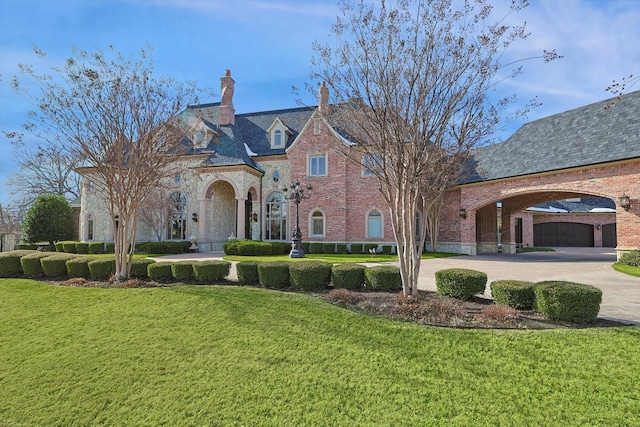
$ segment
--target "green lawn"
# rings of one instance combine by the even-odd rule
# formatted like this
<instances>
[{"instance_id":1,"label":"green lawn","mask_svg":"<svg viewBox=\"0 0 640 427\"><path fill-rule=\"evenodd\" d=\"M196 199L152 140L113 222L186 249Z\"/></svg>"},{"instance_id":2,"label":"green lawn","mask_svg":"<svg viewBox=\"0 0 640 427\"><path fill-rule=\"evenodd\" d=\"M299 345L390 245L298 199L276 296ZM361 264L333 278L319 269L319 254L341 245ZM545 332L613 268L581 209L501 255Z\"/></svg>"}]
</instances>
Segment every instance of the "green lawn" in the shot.
<instances>
[{"instance_id":1,"label":"green lawn","mask_svg":"<svg viewBox=\"0 0 640 427\"><path fill-rule=\"evenodd\" d=\"M62 287L24 279L1 279L0 284L0 426L91 425L126 426L245 425L306 425L357 426L365 425L520 426L630 426L640 420L640 327L524 331L458 330L423 326L361 315L304 295L235 286L185 286L139 289L109 289Z\"/></svg>"},{"instance_id":2,"label":"green lawn","mask_svg":"<svg viewBox=\"0 0 640 427\"><path fill-rule=\"evenodd\" d=\"M618 263L614 263L616 264L613 264L613 268L618 271L632 276L639 277L640 277L640 267L638 267L630 266Z\"/></svg>"},{"instance_id":3,"label":"green lawn","mask_svg":"<svg viewBox=\"0 0 640 427\"><path fill-rule=\"evenodd\" d=\"M254 256L248 256L226 255L223 258L230 261L291 261L296 262L298 261L313 260L323 261L331 263L347 263L351 262L358 263L377 263L398 261L397 255L376 254L374 257L369 254L305 254L305 258L293 259L286 255ZM422 259L428 259L455 256L460 256L459 254L451 253L444 253L436 252L434 253L422 253Z\"/></svg>"}]
</instances>

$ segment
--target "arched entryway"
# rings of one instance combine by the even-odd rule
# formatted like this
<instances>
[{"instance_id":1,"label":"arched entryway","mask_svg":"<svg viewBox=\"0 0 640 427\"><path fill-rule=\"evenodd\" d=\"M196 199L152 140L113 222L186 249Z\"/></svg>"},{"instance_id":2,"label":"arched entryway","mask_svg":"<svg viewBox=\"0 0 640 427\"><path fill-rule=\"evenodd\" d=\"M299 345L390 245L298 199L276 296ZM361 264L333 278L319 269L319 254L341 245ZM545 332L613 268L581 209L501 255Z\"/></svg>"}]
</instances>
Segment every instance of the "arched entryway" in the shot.
<instances>
[{"instance_id":1,"label":"arched entryway","mask_svg":"<svg viewBox=\"0 0 640 427\"><path fill-rule=\"evenodd\" d=\"M200 217L200 222L199 226L200 234L198 241L201 251L222 251L224 243L228 241L230 237L235 237L237 229L237 213L236 190L228 181L219 180L212 183L207 189L205 198L201 202L199 219Z\"/></svg>"}]
</instances>

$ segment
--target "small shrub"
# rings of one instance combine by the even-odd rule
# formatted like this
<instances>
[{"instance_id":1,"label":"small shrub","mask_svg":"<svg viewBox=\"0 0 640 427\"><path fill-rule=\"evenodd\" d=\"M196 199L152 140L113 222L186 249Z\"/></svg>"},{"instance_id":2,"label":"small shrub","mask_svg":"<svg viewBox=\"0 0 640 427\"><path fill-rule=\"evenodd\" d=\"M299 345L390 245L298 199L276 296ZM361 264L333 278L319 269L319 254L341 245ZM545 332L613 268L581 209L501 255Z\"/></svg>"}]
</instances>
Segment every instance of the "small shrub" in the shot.
<instances>
[{"instance_id":1,"label":"small shrub","mask_svg":"<svg viewBox=\"0 0 640 427\"><path fill-rule=\"evenodd\" d=\"M485 307L482 311L482 317L486 320L493 321L506 322L510 321L515 320L519 317L519 311L513 307L505 304L501 304L492 304Z\"/></svg>"},{"instance_id":2,"label":"small shrub","mask_svg":"<svg viewBox=\"0 0 640 427\"><path fill-rule=\"evenodd\" d=\"M41 263L41 259L48 256L52 256L52 252L35 252L28 255L26 255L20 258L21 267L24 274L27 277L33 278L34 277L43 276L44 274Z\"/></svg>"},{"instance_id":3,"label":"small shrub","mask_svg":"<svg viewBox=\"0 0 640 427\"><path fill-rule=\"evenodd\" d=\"M454 319L462 319L465 315L465 311L454 301L448 298L432 298L424 304L426 319L431 322L442 322L447 323Z\"/></svg>"},{"instance_id":4,"label":"small shrub","mask_svg":"<svg viewBox=\"0 0 640 427\"><path fill-rule=\"evenodd\" d=\"M377 291L397 291L402 290L402 282L399 268L395 266L384 265L380 266L376 266L368 268L365 271L366 286L368 290Z\"/></svg>"},{"instance_id":5,"label":"small shrub","mask_svg":"<svg viewBox=\"0 0 640 427\"><path fill-rule=\"evenodd\" d=\"M115 251L115 243L111 242L104 244L104 253L113 254Z\"/></svg>"},{"instance_id":6,"label":"small shrub","mask_svg":"<svg viewBox=\"0 0 640 427\"><path fill-rule=\"evenodd\" d=\"M88 253L91 254L100 254L104 253L104 246L105 246L103 242L89 242L89 249Z\"/></svg>"},{"instance_id":7,"label":"small shrub","mask_svg":"<svg viewBox=\"0 0 640 427\"><path fill-rule=\"evenodd\" d=\"M89 252L89 243L87 242L76 242L75 247L75 253L80 254L88 254Z\"/></svg>"},{"instance_id":8,"label":"small shrub","mask_svg":"<svg viewBox=\"0 0 640 427\"><path fill-rule=\"evenodd\" d=\"M272 248L271 253L275 255L288 254L291 250L291 243L289 242L270 242L270 244Z\"/></svg>"},{"instance_id":9,"label":"small shrub","mask_svg":"<svg viewBox=\"0 0 640 427\"><path fill-rule=\"evenodd\" d=\"M87 282L86 278L78 277L70 277L70 278L64 281L63 283L68 286L84 286L88 283Z\"/></svg>"},{"instance_id":10,"label":"small shrub","mask_svg":"<svg viewBox=\"0 0 640 427\"><path fill-rule=\"evenodd\" d=\"M332 302L345 304L352 305L356 305L364 299L362 295L344 288L340 288L331 290L327 295L327 299Z\"/></svg>"},{"instance_id":11,"label":"small shrub","mask_svg":"<svg viewBox=\"0 0 640 427\"><path fill-rule=\"evenodd\" d=\"M565 320L575 322L588 322L596 319L599 311L602 298L602 291L598 288L588 285L562 281L547 281L538 283L534 287L536 311L545 317L554 320Z\"/></svg>"},{"instance_id":12,"label":"small shrub","mask_svg":"<svg viewBox=\"0 0 640 427\"><path fill-rule=\"evenodd\" d=\"M62 242L61 242L63 250L63 252L70 253L76 253L76 244L79 242L73 241L64 241Z\"/></svg>"},{"instance_id":13,"label":"small shrub","mask_svg":"<svg viewBox=\"0 0 640 427\"><path fill-rule=\"evenodd\" d=\"M197 283L206 284L214 284L222 281L229 275L231 264L230 262L222 260L208 260L210 261L195 262L193 266L194 277Z\"/></svg>"},{"instance_id":14,"label":"small shrub","mask_svg":"<svg viewBox=\"0 0 640 427\"><path fill-rule=\"evenodd\" d=\"M633 250L635 251L628 252L623 254L620 258L618 262L619 264L636 267L640 267L640 250Z\"/></svg>"},{"instance_id":15,"label":"small shrub","mask_svg":"<svg viewBox=\"0 0 640 427\"><path fill-rule=\"evenodd\" d=\"M363 252L363 244L361 243L352 243L350 246L350 253L353 254L362 254Z\"/></svg>"},{"instance_id":16,"label":"small shrub","mask_svg":"<svg viewBox=\"0 0 640 427\"><path fill-rule=\"evenodd\" d=\"M334 254L336 251L335 252L336 244L334 243L324 243L322 249L323 253L326 254Z\"/></svg>"},{"instance_id":17,"label":"small shrub","mask_svg":"<svg viewBox=\"0 0 640 427\"><path fill-rule=\"evenodd\" d=\"M323 253L323 242L311 242L310 245L310 253L317 254Z\"/></svg>"},{"instance_id":18,"label":"small shrub","mask_svg":"<svg viewBox=\"0 0 640 427\"><path fill-rule=\"evenodd\" d=\"M147 274L150 279L158 282L162 282L167 283L173 281L172 263L166 262L160 263L152 263L147 266Z\"/></svg>"},{"instance_id":19,"label":"small shrub","mask_svg":"<svg viewBox=\"0 0 640 427\"><path fill-rule=\"evenodd\" d=\"M392 246L390 245L383 245L382 248L382 253L386 255L390 255L392 251Z\"/></svg>"},{"instance_id":20,"label":"small shrub","mask_svg":"<svg viewBox=\"0 0 640 427\"><path fill-rule=\"evenodd\" d=\"M535 283L515 280L499 280L491 283L490 288L494 301L498 304L504 304L514 308L528 310L533 308L535 296L533 289Z\"/></svg>"},{"instance_id":21,"label":"small shrub","mask_svg":"<svg viewBox=\"0 0 640 427\"><path fill-rule=\"evenodd\" d=\"M396 305L392 306L391 311L393 315L406 319L406 318L419 319L423 318L427 310L425 306L421 304L421 298L417 297L408 297L401 294L396 297Z\"/></svg>"},{"instance_id":22,"label":"small shrub","mask_svg":"<svg viewBox=\"0 0 640 427\"><path fill-rule=\"evenodd\" d=\"M301 247L304 253L310 253L310 242L301 242Z\"/></svg>"},{"instance_id":23,"label":"small shrub","mask_svg":"<svg viewBox=\"0 0 640 427\"><path fill-rule=\"evenodd\" d=\"M458 268L439 270L435 273L437 294L443 295L466 300L470 299L475 295L485 291L487 279L487 275L482 272L474 270Z\"/></svg>"},{"instance_id":24,"label":"small shrub","mask_svg":"<svg viewBox=\"0 0 640 427\"><path fill-rule=\"evenodd\" d=\"M232 240L225 243L223 246L225 254L230 255L253 256L261 256L281 253L280 252L284 249L279 245L273 245L268 242L253 240Z\"/></svg>"},{"instance_id":25,"label":"small shrub","mask_svg":"<svg viewBox=\"0 0 640 427\"><path fill-rule=\"evenodd\" d=\"M336 243L336 253L339 254L346 254L347 252L347 244L342 243L338 243L337 245Z\"/></svg>"},{"instance_id":26,"label":"small shrub","mask_svg":"<svg viewBox=\"0 0 640 427\"><path fill-rule=\"evenodd\" d=\"M55 242L54 245L57 252L64 252L64 250L63 246L64 242L62 241L57 241L59 242Z\"/></svg>"},{"instance_id":27,"label":"small shrub","mask_svg":"<svg viewBox=\"0 0 640 427\"><path fill-rule=\"evenodd\" d=\"M51 256L45 257L40 260L44 274L48 277L54 277L58 278L63 277L67 278L67 271L66 262L69 260L78 257L74 254L61 253L57 254L52 254Z\"/></svg>"},{"instance_id":28,"label":"small shrub","mask_svg":"<svg viewBox=\"0 0 640 427\"><path fill-rule=\"evenodd\" d=\"M139 278L148 278L148 265L155 263L155 260L148 258L134 258L131 267L131 276Z\"/></svg>"},{"instance_id":29,"label":"small shrub","mask_svg":"<svg viewBox=\"0 0 640 427\"><path fill-rule=\"evenodd\" d=\"M13 250L15 251L4 252L0 252L0 277L5 278L19 277L19 276L23 275L23 272L20 259L24 256L29 254L36 253L36 251L28 250Z\"/></svg>"},{"instance_id":30,"label":"small shrub","mask_svg":"<svg viewBox=\"0 0 640 427\"><path fill-rule=\"evenodd\" d=\"M18 250L37 250L40 245L36 243L18 243L16 246ZM55 247L54 245L54 249L55 251Z\"/></svg>"},{"instance_id":31,"label":"small shrub","mask_svg":"<svg viewBox=\"0 0 640 427\"><path fill-rule=\"evenodd\" d=\"M333 265L331 271L332 275L331 277L334 288L341 288L355 290L361 289L365 283L365 266L353 263L346 263L342 264Z\"/></svg>"},{"instance_id":32,"label":"small shrub","mask_svg":"<svg viewBox=\"0 0 640 427\"><path fill-rule=\"evenodd\" d=\"M290 277L290 283L294 288L307 291L316 290L321 290L327 287L331 280L331 265L324 262L306 261L302 262L290 263L289 269Z\"/></svg>"},{"instance_id":33,"label":"small shrub","mask_svg":"<svg viewBox=\"0 0 640 427\"><path fill-rule=\"evenodd\" d=\"M377 250L379 245L377 244L369 244L369 243L364 245L364 253L367 254L371 254L371 250L375 250L377 254Z\"/></svg>"},{"instance_id":34,"label":"small shrub","mask_svg":"<svg viewBox=\"0 0 640 427\"><path fill-rule=\"evenodd\" d=\"M258 268L259 282L262 287L279 289L289 287L289 262L283 261L273 261L271 262L263 262L258 264Z\"/></svg>"},{"instance_id":35,"label":"small shrub","mask_svg":"<svg viewBox=\"0 0 640 427\"><path fill-rule=\"evenodd\" d=\"M171 264L171 267L173 278L179 281L189 281L194 278L193 261L181 261L179 262L175 262Z\"/></svg>"},{"instance_id":36,"label":"small shrub","mask_svg":"<svg viewBox=\"0 0 640 427\"><path fill-rule=\"evenodd\" d=\"M150 286L148 282L145 281L138 278L131 278L123 281L118 284L119 287L126 288L145 288Z\"/></svg>"},{"instance_id":37,"label":"small shrub","mask_svg":"<svg viewBox=\"0 0 640 427\"><path fill-rule=\"evenodd\" d=\"M108 280L115 272L115 258L98 258L100 259L95 259L89 262L88 265L90 272L90 278L93 280Z\"/></svg>"},{"instance_id":38,"label":"small shrub","mask_svg":"<svg viewBox=\"0 0 640 427\"><path fill-rule=\"evenodd\" d=\"M93 259L88 257L75 257L77 258L70 259L66 261L67 277L72 278L82 278L86 279L91 277L89 268L88 263Z\"/></svg>"},{"instance_id":39,"label":"small shrub","mask_svg":"<svg viewBox=\"0 0 640 427\"><path fill-rule=\"evenodd\" d=\"M236 264L236 271L238 278L239 283L245 285L259 285L258 262L252 261L241 261Z\"/></svg>"}]
</instances>

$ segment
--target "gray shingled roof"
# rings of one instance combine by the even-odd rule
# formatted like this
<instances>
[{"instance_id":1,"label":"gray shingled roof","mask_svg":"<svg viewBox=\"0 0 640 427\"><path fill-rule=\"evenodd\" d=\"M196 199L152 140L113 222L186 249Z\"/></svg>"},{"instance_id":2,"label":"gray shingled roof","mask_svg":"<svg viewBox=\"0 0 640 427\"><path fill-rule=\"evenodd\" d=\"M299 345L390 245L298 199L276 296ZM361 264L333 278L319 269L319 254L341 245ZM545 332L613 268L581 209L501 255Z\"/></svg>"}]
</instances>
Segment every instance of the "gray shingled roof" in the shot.
<instances>
[{"instance_id":1,"label":"gray shingled roof","mask_svg":"<svg viewBox=\"0 0 640 427\"><path fill-rule=\"evenodd\" d=\"M610 100L606 100L537 120L524 125L504 142L474 151L470 163L470 174L464 181L468 183L506 178L595 164L636 158L640 158L640 90L624 95L622 99L606 110L605 106L610 105Z\"/></svg>"}]
</instances>

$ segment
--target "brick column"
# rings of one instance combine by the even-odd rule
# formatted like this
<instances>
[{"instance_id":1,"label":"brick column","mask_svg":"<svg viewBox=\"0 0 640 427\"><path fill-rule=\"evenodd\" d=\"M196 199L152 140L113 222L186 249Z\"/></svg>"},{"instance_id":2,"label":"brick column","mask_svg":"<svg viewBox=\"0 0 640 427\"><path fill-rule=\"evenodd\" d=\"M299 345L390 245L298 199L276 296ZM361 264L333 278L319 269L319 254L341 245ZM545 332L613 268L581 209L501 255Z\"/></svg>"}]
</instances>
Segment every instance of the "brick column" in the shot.
<instances>
[{"instance_id":1,"label":"brick column","mask_svg":"<svg viewBox=\"0 0 640 427\"><path fill-rule=\"evenodd\" d=\"M246 218L245 201L248 199L245 197L236 197L237 203L237 208L236 231L236 235L238 239L245 239L245 224Z\"/></svg>"}]
</instances>

